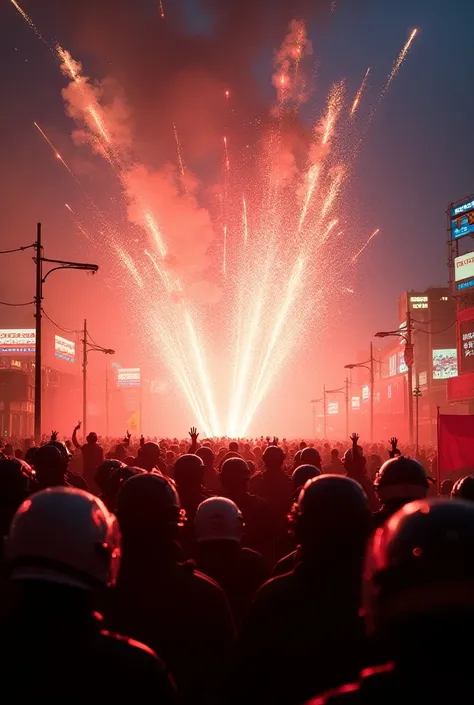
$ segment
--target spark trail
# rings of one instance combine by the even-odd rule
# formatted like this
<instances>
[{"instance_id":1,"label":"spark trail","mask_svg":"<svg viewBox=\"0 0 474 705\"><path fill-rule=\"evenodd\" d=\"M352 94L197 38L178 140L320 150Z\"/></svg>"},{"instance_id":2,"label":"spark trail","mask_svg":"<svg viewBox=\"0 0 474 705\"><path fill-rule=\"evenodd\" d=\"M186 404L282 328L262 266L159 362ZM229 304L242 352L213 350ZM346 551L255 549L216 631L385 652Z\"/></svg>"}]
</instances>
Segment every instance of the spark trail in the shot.
<instances>
[{"instance_id":1,"label":"spark trail","mask_svg":"<svg viewBox=\"0 0 474 705\"><path fill-rule=\"evenodd\" d=\"M350 112L350 118L354 117L359 108L361 99L365 90L370 70L370 66L367 70L362 82L355 96Z\"/></svg>"},{"instance_id":2,"label":"spark trail","mask_svg":"<svg viewBox=\"0 0 474 705\"><path fill-rule=\"evenodd\" d=\"M411 45L419 29L415 28L412 31L407 41L401 51L397 59L394 64L391 72L388 79L383 91L384 93L388 89L391 83L396 76L402 65L407 55Z\"/></svg>"},{"instance_id":3,"label":"spark trail","mask_svg":"<svg viewBox=\"0 0 474 705\"><path fill-rule=\"evenodd\" d=\"M55 147L45 133L38 124L37 122L33 122L34 125L48 145L49 145L53 152L55 156L67 170L78 185L82 188L82 185L74 173L62 157L58 150Z\"/></svg>"},{"instance_id":4,"label":"spark trail","mask_svg":"<svg viewBox=\"0 0 474 705\"><path fill-rule=\"evenodd\" d=\"M360 249L352 258L352 262L355 263L359 257L367 247L373 238L381 231L378 227L369 237L368 239L365 243Z\"/></svg>"}]
</instances>

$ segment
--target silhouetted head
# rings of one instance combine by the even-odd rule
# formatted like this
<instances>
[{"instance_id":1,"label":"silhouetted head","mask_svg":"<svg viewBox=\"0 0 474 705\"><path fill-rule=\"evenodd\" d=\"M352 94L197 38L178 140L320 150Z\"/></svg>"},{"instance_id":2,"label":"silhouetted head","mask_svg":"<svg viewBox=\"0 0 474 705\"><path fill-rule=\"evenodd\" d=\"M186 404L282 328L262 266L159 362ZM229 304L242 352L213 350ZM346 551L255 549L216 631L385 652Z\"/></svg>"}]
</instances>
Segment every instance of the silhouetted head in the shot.
<instances>
[{"instance_id":1,"label":"silhouetted head","mask_svg":"<svg viewBox=\"0 0 474 705\"><path fill-rule=\"evenodd\" d=\"M239 452L239 446L238 442L234 441L231 441L229 444L229 450L233 452Z\"/></svg>"},{"instance_id":2,"label":"silhouetted head","mask_svg":"<svg viewBox=\"0 0 474 705\"><path fill-rule=\"evenodd\" d=\"M452 488L451 495L451 499L462 499L472 501L474 501L474 475L468 475L456 481ZM442 491L443 487L445 480L442 485L441 489Z\"/></svg>"},{"instance_id":3,"label":"silhouetted head","mask_svg":"<svg viewBox=\"0 0 474 705\"><path fill-rule=\"evenodd\" d=\"M293 463L293 469L296 470L301 464L301 455L302 451L300 450L299 450L295 453Z\"/></svg>"},{"instance_id":4,"label":"silhouetted head","mask_svg":"<svg viewBox=\"0 0 474 705\"><path fill-rule=\"evenodd\" d=\"M472 586L474 581L474 503L465 500L423 499L405 505L376 531L367 546L364 574L363 597L363 612L369 634L389 628L407 643L414 637L422 636L419 628L410 629L409 624L427 616L442 616L449 620L454 616L473 612ZM432 648L443 646L439 643Z\"/></svg>"},{"instance_id":5,"label":"silhouetted head","mask_svg":"<svg viewBox=\"0 0 474 705\"><path fill-rule=\"evenodd\" d=\"M174 484L171 480L155 472L136 475L126 480L120 489L117 500L117 514L123 537L124 545L129 542L143 544L153 544L154 539L163 542L174 541L178 534L178 530L184 520L184 510L182 510L178 493Z\"/></svg>"},{"instance_id":6,"label":"silhouetted head","mask_svg":"<svg viewBox=\"0 0 474 705\"><path fill-rule=\"evenodd\" d=\"M0 459L0 536L4 536L7 532L12 518L19 506L37 487L33 474L32 468L25 462L21 459L4 457L6 458Z\"/></svg>"},{"instance_id":7,"label":"silhouetted head","mask_svg":"<svg viewBox=\"0 0 474 705\"><path fill-rule=\"evenodd\" d=\"M192 454L185 454L177 459L174 466L174 479L179 489L183 492L199 492L204 478L205 468L203 461L198 455Z\"/></svg>"},{"instance_id":8,"label":"silhouetted head","mask_svg":"<svg viewBox=\"0 0 474 705\"><path fill-rule=\"evenodd\" d=\"M374 483L374 487L380 501L384 504L391 501L400 502L408 502L426 497L428 492L429 485L426 473L422 465L414 459L403 456L399 456L388 460L382 466Z\"/></svg>"},{"instance_id":9,"label":"silhouetted head","mask_svg":"<svg viewBox=\"0 0 474 705\"><path fill-rule=\"evenodd\" d=\"M202 446L196 451L196 455L201 458L204 464L205 468L211 470L214 468L215 456L211 448L206 446Z\"/></svg>"},{"instance_id":10,"label":"silhouetted head","mask_svg":"<svg viewBox=\"0 0 474 705\"><path fill-rule=\"evenodd\" d=\"M334 461L338 459L339 457L339 451L337 448L333 448L331 451L330 456L331 454L331 460Z\"/></svg>"},{"instance_id":11,"label":"silhouetted head","mask_svg":"<svg viewBox=\"0 0 474 705\"><path fill-rule=\"evenodd\" d=\"M211 543L227 541L241 543L243 530L243 521L242 514L236 504L229 499L222 497L213 497L206 500L199 505L194 520L194 529L195 541L198 543Z\"/></svg>"},{"instance_id":12,"label":"silhouetted head","mask_svg":"<svg viewBox=\"0 0 474 705\"><path fill-rule=\"evenodd\" d=\"M56 445L51 443L38 448L34 456L34 466L38 483L41 489L54 486L65 484L65 477L67 470L67 462Z\"/></svg>"},{"instance_id":13,"label":"silhouetted head","mask_svg":"<svg viewBox=\"0 0 474 705\"><path fill-rule=\"evenodd\" d=\"M313 465L321 469L322 465L321 458L319 451L315 448L311 447L307 447L302 450L300 458L301 460L301 464Z\"/></svg>"},{"instance_id":14,"label":"silhouetted head","mask_svg":"<svg viewBox=\"0 0 474 705\"><path fill-rule=\"evenodd\" d=\"M304 464L306 465L301 465L293 471L292 476L292 482L294 490L298 490L302 488L306 483L309 480L320 475L321 475L321 470L317 467L313 465Z\"/></svg>"},{"instance_id":15,"label":"silhouetted head","mask_svg":"<svg viewBox=\"0 0 474 705\"><path fill-rule=\"evenodd\" d=\"M97 467L95 474L95 481L102 493L106 493L109 485L110 479L114 471L120 468L126 467L124 463L119 460L115 459L109 459L111 460L106 460Z\"/></svg>"},{"instance_id":16,"label":"silhouetted head","mask_svg":"<svg viewBox=\"0 0 474 705\"><path fill-rule=\"evenodd\" d=\"M269 470L277 470L282 468L285 459L285 455L282 449L278 446L270 445L265 450L262 457L265 467Z\"/></svg>"},{"instance_id":17,"label":"silhouetted head","mask_svg":"<svg viewBox=\"0 0 474 705\"><path fill-rule=\"evenodd\" d=\"M86 439L87 443L92 444L94 444L98 442L98 437L96 433L94 432L90 432L86 437Z\"/></svg>"},{"instance_id":18,"label":"silhouetted head","mask_svg":"<svg viewBox=\"0 0 474 705\"><path fill-rule=\"evenodd\" d=\"M220 481L224 492L231 495L245 493L248 489L248 485L250 478L250 471L247 462L242 458L234 457L236 458L229 458L223 463L220 474Z\"/></svg>"},{"instance_id":19,"label":"silhouetted head","mask_svg":"<svg viewBox=\"0 0 474 705\"><path fill-rule=\"evenodd\" d=\"M124 462L128 454L127 450L123 444L119 443L115 448L114 453L114 458L119 461Z\"/></svg>"}]
</instances>

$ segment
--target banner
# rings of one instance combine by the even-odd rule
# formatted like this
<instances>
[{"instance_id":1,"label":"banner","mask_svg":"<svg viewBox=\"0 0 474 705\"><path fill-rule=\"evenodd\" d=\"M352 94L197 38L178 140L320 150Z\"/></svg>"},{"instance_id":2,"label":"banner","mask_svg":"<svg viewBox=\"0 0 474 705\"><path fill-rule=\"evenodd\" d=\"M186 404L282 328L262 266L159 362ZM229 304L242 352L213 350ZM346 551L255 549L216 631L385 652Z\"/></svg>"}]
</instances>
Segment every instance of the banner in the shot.
<instances>
[{"instance_id":1,"label":"banner","mask_svg":"<svg viewBox=\"0 0 474 705\"><path fill-rule=\"evenodd\" d=\"M140 368L119 368L117 371L117 380L118 386L123 387L140 387L141 381L140 372Z\"/></svg>"},{"instance_id":2,"label":"banner","mask_svg":"<svg viewBox=\"0 0 474 705\"><path fill-rule=\"evenodd\" d=\"M55 335L54 342L55 356L59 358L68 362L75 363L75 342L64 338L58 335Z\"/></svg>"},{"instance_id":3,"label":"banner","mask_svg":"<svg viewBox=\"0 0 474 705\"><path fill-rule=\"evenodd\" d=\"M0 329L0 353L7 354L13 354L26 353L33 354L35 351L35 329Z\"/></svg>"},{"instance_id":4,"label":"banner","mask_svg":"<svg viewBox=\"0 0 474 705\"><path fill-rule=\"evenodd\" d=\"M438 466L440 474L452 471L465 469L471 472L474 465L474 415L438 415Z\"/></svg>"}]
</instances>

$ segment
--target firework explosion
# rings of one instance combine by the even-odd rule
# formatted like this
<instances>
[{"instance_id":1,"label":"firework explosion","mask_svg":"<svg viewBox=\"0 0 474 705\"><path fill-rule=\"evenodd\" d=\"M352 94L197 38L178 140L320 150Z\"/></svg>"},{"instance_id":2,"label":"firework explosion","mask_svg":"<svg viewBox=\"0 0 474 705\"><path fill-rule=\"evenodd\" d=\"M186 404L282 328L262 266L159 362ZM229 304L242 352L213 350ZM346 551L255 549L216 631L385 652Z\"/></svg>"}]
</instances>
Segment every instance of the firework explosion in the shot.
<instances>
[{"instance_id":1,"label":"firework explosion","mask_svg":"<svg viewBox=\"0 0 474 705\"><path fill-rule=\"evenodd\" d=\"M101 86L83 75L81 64L59 45L54 49L63 74L69 81L63 92L67 113L78 125L73 135L77 143L86 142L109 165L118 181L129 221L146 233L148 243L140 250L128 246L93 205L102 221L104 242L130 283L129 300L151 333L151 342L169 368L206 436L245 436L260 405L311 317L319 326L328 291L353 292L340 284L342 272L355 262L380 230L376 229L356 254L346 240L345 264L334 254L344 252L339 224L344 218L342 197L360 141L353 119L365 94L369 68L351 104L346 102L345 81L333 84L324 109L298 155L291 139L291 121L308 98L303 64L311 49L303 21L293 21L275 60L273 80L277 95L268 129L257 137L251 157L233 152L227 133L223 138L222 183L218 223L214 222L209 211L199 205L199 182L185 166L185 145L181 144L175 123L172 127L177 151L177 164L157 171L135 161L128 112L120 99L106 104ZM217 404L217 379L212 362L212 346L202 324L203 290L207 307L220 290L230 317L228 350L221 340L225 401ZM207 251L221 261L219 281L206 281ZM403 62L416 33L415 29L396 61L382 93L386 91ZM191 229L196 248L187 261L183 256L182 231ZM40 127L35 126L67 170L71 171ZM39 34L29 17L14 3L21 16Z\"/></svg>"}]
</instances>

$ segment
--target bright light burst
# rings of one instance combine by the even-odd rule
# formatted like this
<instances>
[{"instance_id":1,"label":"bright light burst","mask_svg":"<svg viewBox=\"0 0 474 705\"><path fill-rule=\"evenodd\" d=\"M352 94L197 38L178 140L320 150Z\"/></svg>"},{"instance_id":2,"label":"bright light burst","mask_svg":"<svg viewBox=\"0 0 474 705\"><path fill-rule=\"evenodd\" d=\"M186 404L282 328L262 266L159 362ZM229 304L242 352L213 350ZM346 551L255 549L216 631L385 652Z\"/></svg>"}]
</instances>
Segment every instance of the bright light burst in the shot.
<instances>
[{"instance_id":1,"label":"bright light burst","mask_svg":"<svg viewBox=\"0 0 474 705\"><path fill-rule=\"evenodd\" d=\"M203 333L201 309L188 293L188 284L173 267L163 215L153 206L146 191L133 193L140 215L135 221L148 236L147 248L131 248L106 224L104 235L125 277L134 283L129 289L131 305L139 309L158 354L167 364L205 435L246 436L260 405L299 339L311 315L320 324L318 313L326 303L328 291L354 292L346 280L336 278L347 275L347 262L353 264L380 230L376 229L355 254L351 251L344 264L329 273L327 265L331 253L351 241L341 236L340 222L345 231L342 194L353 166L354 145L361 143L352 120L366 88L369 68L350 106L345 105L345 81L336 82L331 88L321 115L307 141L306 157L298 163L288 141L287 114L295 115L307 98L302 60L311 51L303 22L293 21L276 59L273 81L278 96L268 130L257 138L251 167L242 155L233 152L227 132L224 138L223 182L219 231L223 234L223 262L219 277L229 309L232 354L224 355L229 388L225 395L226 414L215 402L217 380L208 372L211 366L210 335ZM134 169L147 169L134 161L131 147L107 107L102 105L100 89L82 74L82 65L58 44L55 49L63 73L70 82L64 93L68 112L85 133L93 149L110 165L121 186L125 205L130 205L130 177ZM183 205L194 198L187 185L182 147L173 124ZM382 94L387 90L403 63L418 30L414 30L397 58ZM40 32L15 0L10 1L41 40ZM37 123L36 128L74 178L76 178ZM160 0L160 15L165 14Z\"/></svg>"}]
</instances>

